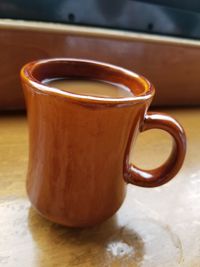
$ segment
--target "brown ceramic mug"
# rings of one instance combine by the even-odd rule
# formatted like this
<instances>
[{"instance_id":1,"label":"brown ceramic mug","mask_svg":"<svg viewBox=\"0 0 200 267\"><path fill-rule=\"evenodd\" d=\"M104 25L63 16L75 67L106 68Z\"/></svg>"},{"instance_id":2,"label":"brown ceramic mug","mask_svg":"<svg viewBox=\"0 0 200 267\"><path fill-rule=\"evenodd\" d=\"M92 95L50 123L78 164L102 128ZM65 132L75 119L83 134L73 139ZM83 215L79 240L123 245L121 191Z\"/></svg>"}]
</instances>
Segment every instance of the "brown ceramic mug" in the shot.
<instances>
[{"instance_id":1,"label":"brown ceramic mug","mask_svg":"<svg viewBox=\"0 0 200 267\"><path fill-rule=\"evenodd\" d=\"M94 61L74 59L49 59L32 62L24 66L21 72L21 76L27 107L29 127L29 162L27 180L27 192L34 207L44 216L54 222L68 226L81 227L94 225L103 221L111 216L118 210L124 199L126 186L127 183L144 187L154 187L162 185L174 177L181 167L185 156L186 146L186 140L184 132L178 122L171 117L161 113L146 113L154 95L154 88L150 82L143 77L122 68L107 64ZM139 132L145 131L154 128L161 129L168 132L174 140L171 154L167 161L160 167L150 171L142 170L129 163L129 151ZM102 80L118 83L128 86L135 96L126 98L102 98L69 93L61 90L48 87L41 82L45 79L55 77L67 77Z\"/></svg>"}]
</instances>

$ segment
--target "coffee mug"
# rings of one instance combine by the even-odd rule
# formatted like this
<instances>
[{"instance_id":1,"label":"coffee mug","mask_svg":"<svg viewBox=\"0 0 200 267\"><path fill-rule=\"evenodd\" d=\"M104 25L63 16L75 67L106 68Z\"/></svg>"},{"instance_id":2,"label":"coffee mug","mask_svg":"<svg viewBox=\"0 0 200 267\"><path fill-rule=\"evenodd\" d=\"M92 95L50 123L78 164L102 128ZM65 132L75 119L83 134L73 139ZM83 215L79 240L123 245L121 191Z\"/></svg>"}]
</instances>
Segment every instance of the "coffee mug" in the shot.
<instances>
[{"instance_id":1,"label":"coffee mug","mask_svg":"<svg viewBox=\"0 0 200 267\"><path fill-rule=\"evenodd\" d=\"M27 190L31 203L39 213L53 222L72 227L83 227L95 225L112 216L120 208L125 196L127 183L144 187L155 187L164 184L174 177L182 166L186 150L186 137L183 129L177 121L168 115L160 113L147 112L155 91L153 86L146 78L128 70L112 65L95 61L78 59L58 58L30 62L21 69L21 78L26 102L29 128L29 159L27 179ZM139 133L153 128L161 129L169 133L172 137L174 142L170 156L163 165L153 170L141 170L128 161L131 147ZM57 77L69 77L75 79L101 80L125 85L132 91L133 95L129 97L119 98L90 96L72 93L49 87L41 82L44 80Z\"/></svg>"}]
</instances>

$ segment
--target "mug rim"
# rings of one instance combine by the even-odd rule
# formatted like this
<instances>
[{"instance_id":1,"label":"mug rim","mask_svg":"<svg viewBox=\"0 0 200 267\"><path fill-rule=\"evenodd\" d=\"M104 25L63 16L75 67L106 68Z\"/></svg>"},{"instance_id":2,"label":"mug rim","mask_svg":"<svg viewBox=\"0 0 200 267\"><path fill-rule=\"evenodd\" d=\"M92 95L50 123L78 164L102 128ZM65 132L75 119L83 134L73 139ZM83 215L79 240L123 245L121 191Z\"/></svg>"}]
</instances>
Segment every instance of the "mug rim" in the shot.
<instances>
[{"instance_id":1,"label":"mug rim","mask_svg":"<svg viewBox=\"0 0 200 267\"><path fill-rule=\"evenodd\" d=\"M151 82L148 81L145 77L127 69L111 64L94 60L83 59L73 58L51 58L49 59L42 59L30 62L24 65L21 70L20 75L22 80L29 84L33 88L37 91L50 95L62 96L69 99L80 102L90 102L98 104L127 104L144 101L152 99L155 93L155 89ZM46 85L37 79L33 74L33 70L37 67L43 65L43 67L50 63L71 63L82 64L84 63L95 66L100 68L105 67L105 73L106 69L113 70L126 77L130 79L138 82L143 88L143 93L139 95L135 95L127 97L118 98L110 97L105 97L91 96L80 94L73 93L56 88Z\"/></svg>"}]
</instances>

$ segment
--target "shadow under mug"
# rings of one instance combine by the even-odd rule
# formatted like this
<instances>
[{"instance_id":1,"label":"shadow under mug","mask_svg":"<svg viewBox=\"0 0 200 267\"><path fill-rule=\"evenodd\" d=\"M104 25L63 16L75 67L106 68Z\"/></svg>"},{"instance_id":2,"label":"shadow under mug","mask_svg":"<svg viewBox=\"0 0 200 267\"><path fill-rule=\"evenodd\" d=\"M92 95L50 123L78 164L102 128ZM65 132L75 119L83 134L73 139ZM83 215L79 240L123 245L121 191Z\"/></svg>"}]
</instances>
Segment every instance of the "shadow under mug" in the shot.
<instances>
[{"instance_id":1,"label":"shadow under mug","mask_svg":"<svg viewBox=\"0 0 200 267\"><path fill-rule=\"evenodd\" d=\"M119 208L124 199L126 190L126 183L144 187L154 187L162 185L174 177L181 167L185 156L186 148L186 139L184 131L178 122L170 116L159 113L146 113L155 91L151 83L143 77L135 73L116 66L95 61L63 58L36 61L29 63L22 68L21 77L26 102L29 126L29 159L27 179L27 191L32 205L45 217L54 222L71 227L82 227L91 226L101 222L113 215ZM153 170L147 171L138 168L129 162L130 149L139 132L145 131L154 128L165 130L172 136L174 142L170 156L163 165ZM107 98L74 94L44 85L43 79L65 77L101 80L122 84L126 86L133 92L133 96L125 98Z\"/></svg>"}]
</instances>

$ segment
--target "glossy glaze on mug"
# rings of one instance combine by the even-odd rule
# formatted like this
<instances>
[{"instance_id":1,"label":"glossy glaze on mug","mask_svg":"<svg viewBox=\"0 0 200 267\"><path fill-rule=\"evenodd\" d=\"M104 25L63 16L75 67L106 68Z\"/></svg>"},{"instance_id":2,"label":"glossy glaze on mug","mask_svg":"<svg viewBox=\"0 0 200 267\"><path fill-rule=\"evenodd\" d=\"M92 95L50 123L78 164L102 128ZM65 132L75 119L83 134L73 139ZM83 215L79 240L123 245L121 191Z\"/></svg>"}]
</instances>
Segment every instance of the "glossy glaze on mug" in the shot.
<instances>
[{"instance_id":1,"label":"glossy glaze on mug","mask_svg":"<svg viewBox=\"0 0 200 267\"><path fill-rule=\"evenodd\" d=\"M126 182L146 187L158 186L171 180L181 167L185 154L185 137L183 129L176 121L167 115L157 114L146 114L154 93L154 88L146 79L134 73L112 65L92 61L72 59L50 59L29 63L23 68L21 74L28 112L29 130L29 163L27 179L27 189L29 197L34 207L44 216L55 222L68 226L79 227L90 226L101 222L113 215L120 206L124 199L126 188ZM163 129L169 132L175 140L170 159L161 167L153 171L146 172L138 169L128 162L130 147L140 131L153 127ZM119 83L129 87L135 96L126 98L103 98L71 94L57 89L47 87L41 83L44 78L65 77L81 77Z\"/></svg>"}]
</instances>

